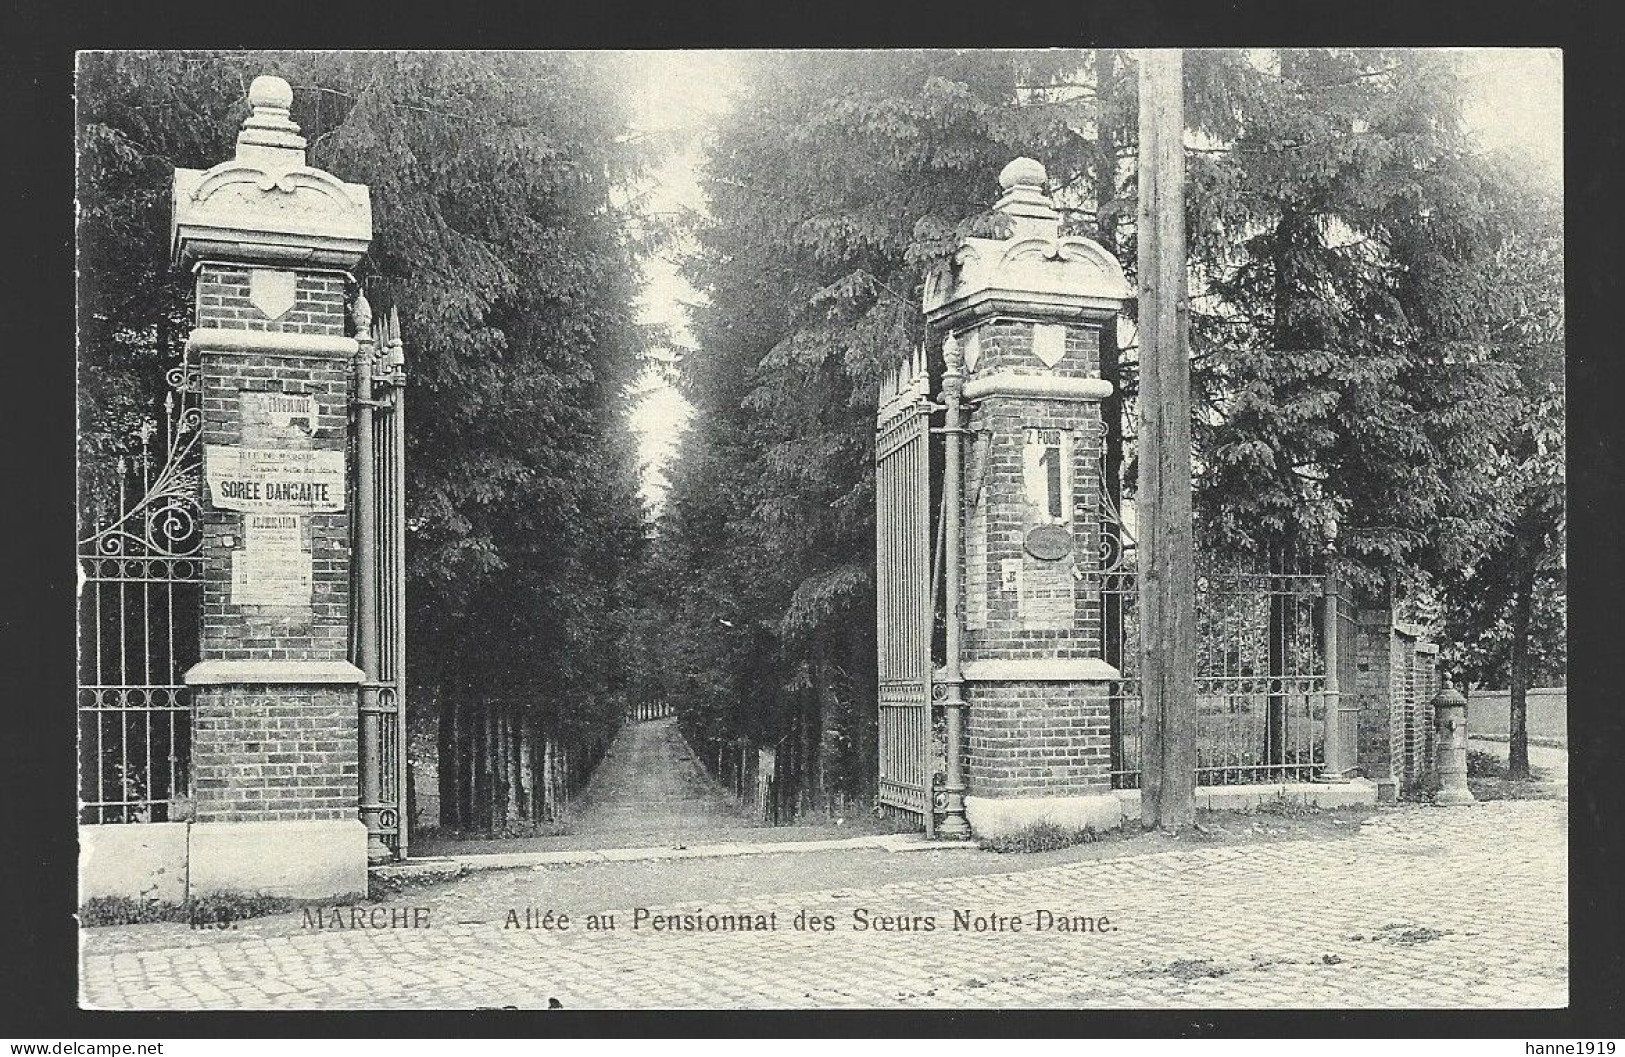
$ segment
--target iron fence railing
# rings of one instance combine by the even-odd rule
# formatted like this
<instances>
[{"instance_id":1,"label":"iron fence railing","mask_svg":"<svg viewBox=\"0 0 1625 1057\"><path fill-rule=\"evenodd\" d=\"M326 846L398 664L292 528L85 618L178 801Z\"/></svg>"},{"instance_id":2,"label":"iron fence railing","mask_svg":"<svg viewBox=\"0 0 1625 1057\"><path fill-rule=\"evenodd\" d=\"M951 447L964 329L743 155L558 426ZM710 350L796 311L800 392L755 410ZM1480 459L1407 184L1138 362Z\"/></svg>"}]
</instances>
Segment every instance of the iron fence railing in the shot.
<instances>
[{"instance_id":1,"label":"iron fence railing","mask_svg":"<svg viewBox=\"0 0 1625 1057\"><path fill-rule=\"evenodd\" d=\"M1325 761L1328 704L1325 649L1322 638L1325 579L1317 574L1231 572L1207 572L1197 578L1197 780L1200 786L1308 781L1321 774ZM1123 676L1107 686L1112 729L1111 778L1114 789L1140 787L1141 713L1136 583L1132 571L1117 571L1106 576L1101 603L1117 611L1102 624L1121 628L1121 638L1112 657Z\"/></svg>"}]
</instances>

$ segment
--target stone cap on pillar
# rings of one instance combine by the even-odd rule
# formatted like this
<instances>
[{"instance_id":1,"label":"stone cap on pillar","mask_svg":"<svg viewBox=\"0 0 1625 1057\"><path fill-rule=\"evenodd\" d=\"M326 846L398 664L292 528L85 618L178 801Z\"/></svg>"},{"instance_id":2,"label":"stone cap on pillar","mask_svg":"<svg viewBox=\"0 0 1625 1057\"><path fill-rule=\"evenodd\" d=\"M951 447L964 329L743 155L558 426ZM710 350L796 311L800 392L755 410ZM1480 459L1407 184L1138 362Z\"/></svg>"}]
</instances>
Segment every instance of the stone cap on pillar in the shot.
<instances>
[{"instance_id":1,"label":"stone cap on pillar","mask_svg":"<svg viewBox=\"0 0 1625 1057\"><path fill-rule=\"evenodd\" d=\"M366 676L360 668L345 661L297 660L213 659L199 662L185 672L182 679L188 686L211 685L278 685L361 684Z\"/></svg>"},{"instance_id":2,"label":"stone cap on pillar","mask_svg":"<svg viewBox=\"0 0 1625 1057\"><path fill-rule=\"evenodd\" d=\"M1451 677L1448 672L1443 674L1439 688L1428 703L1437 710L1449 707L1457 707L1465 709L1467 705L1467 699L1454 685Z\"/></svg>"},{"instance_id":3,"label":"stone cap on pillar","mask_svg":"<svg viewBox=\"0 0 1625 1057\"><path fill-rule=\"evenodd\" d=\"M293 97L291 86L281 77L263 76L255 78L247 94L252 110L238 135L236 157L206 170L176 169L173 190L172 259L183 266L206 258L285 266L314 266L349 269L367 252L372 236L370 193L366 185L346 183L329 173L306 165L306 141L289 115Z\"/></svg>"},{"instance_id":4,"label":"stone cap on pillar","mask_svg":"<svg viewBox=\"0 0 1625 1057\"><path fill-rule=\"evenodd\" d=\"M1010 219L1010 233L1005 239L966 238L949 264L931 273L925 282L924 309L928 323L957 329L993 315L1010 315L1033 319L1099 321L1117 314L1131 294L1118 260L1092 239L1060 235L1061 216L1043 188L1047 175L1042 163L1022 156L1009 163L999 175L1003 194L993 208Z\"/></svg>"}]
</instances>

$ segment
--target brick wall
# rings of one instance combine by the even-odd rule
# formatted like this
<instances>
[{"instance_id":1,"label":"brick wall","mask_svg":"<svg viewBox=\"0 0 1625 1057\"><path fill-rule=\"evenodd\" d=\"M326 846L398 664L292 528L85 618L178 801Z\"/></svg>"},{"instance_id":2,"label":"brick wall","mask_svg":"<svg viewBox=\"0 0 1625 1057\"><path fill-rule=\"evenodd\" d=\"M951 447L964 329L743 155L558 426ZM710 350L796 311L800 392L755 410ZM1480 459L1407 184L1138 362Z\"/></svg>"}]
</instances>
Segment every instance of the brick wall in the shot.
<instances>
[{"instance_id":1,"label":"brick wall","mask_svg":"<svg viewBox=\"0 0 1625 1057\"><path fill-rule=\"evenodd\" d=\"M1439 686L1435 648L1408 631L1396 630L1394 635L1395 665L1396 670L1394 707L1395 715L1403 717L1403 739L1396 737L1395 774L1405 785L1414 787L1424 782L1432 769L1435 746L1433 697Z\"/></svg>"},{"instance_id":2,"label":"brick wall","mask_svg":"<svg viewBox=\"0 0 1625 1057\"><path fill-rule=\"evenodd\" d=\"M1109 769L1110 727L1108 705L1102 684L1010 682L975 682L966 684L967 713L965 747L970 795L998 797L1055 797L1107 792L1110 788Z\"/></svg>"},{"instance_id":3,"label":"brick wall","mask_svg":"<svg viewBox=\"0 0 1625 1057\"><path fill-rule=\"evenodd\" d=\"M229 597L233 550L243 545L243 513L206 507L203 544L205 569L202 653L208 659L263 660L346 660L348 653L351 494L343 512L302 514L303 543L311 556L313 592L310 606L234 605ZM353 368L346 357L316 354L286 355L205 349L201 357L204 444L266 449L345 450ZM345 325L344 279L325 273L297 273L294 308L270 320L249 299L249 268L204 263L197 276L197 325L203 327L343 336ZM243 394L254 391L315 397L318 409L313 436L279 435L267 423L245 413Z\"/></svg>"},{"instance_id":4,"label":"brick wall","mask_svg":"<svg viewBox=\"0 0 1625 1057\"><path fill-rule=\"evenodd\" d=\"M1396 715L1403 716L1403 739L1396 739L1395 773L1406 786L1416 786L1424 781L1432 768L1435 738L1433 729L1434 711L1431 700L1438 687L1435 649L1410 632L1396 629L1394 640L1396 670L1394 708Z\"/></svg>"},{"instance_id":5,"label":"brick wall","mask_svg":"<svg viewBox=\"0 0 1625 1057\"><path fill-rule=\"evenodd\" d=\"M198 822L355 819L358 759L357 698L353 685L203 685L196 689L192 759ZM311 593L306 603L283 605L236 604L230 596L234 557L245 545L245 513L214 508L205 490L202 659L233 661L344 661L349 659L350 534L355 495L347 482L344 511L299 513L301 543L311 562ZM347 451L353 366L348 355L279 350L248 352L204 347L200 357L204 444L254 449ZM343 337L346 327L346 281L336 273L293 272L293 302L288 310L272 318L253 303L249 267L204 262L197 268L195 322L201 328ZM305 429L277 425L244 394L271 393L314 398L316 414Z\"/></svg>"},{"instance_id":6,"label":"brick wall","mask_svg":"<svg viewBox=\"0 0 1625 1057\"><path fill-rule=\"evenodd\" d=\"M192 752L196 776L193 782L199 823L309 819L343 820L356 818L358 722L354 687L291 687L231 686L197 688Z\"/></svg>"},{"instance_id":7,"label":"brick wall","mask_svg":"<svg viewBox=\"0 0 1625 1057\"><path fill-rule=\"evenodd\" d=\"M1419 777L1432 773L1437 744L1435 728L1435 712L1432 701L1440 686L1440 675L1437 664L1437 647L1426 643L1420 643L1416 651L1416 658L1418 697L1418 721L1421 732L1418 769Z\"/></svg>"},{"instance_id":8,"label":"brick wall","mask_svg":"<svg viewBox=\"0 0 1625 1057\"><path fill-rule=\"evenodd\" d=\"M1044 364L1033 352L1034 325L1031 321L995 319L973 328L980 352L974 375L1007 372L1075 378L1091 378L1100 376L1099 327L1066 324L1065 356L1052 368ZM962 344L971 339L968 332L960 336Z\"/></svg>"},{"instance_id":9,"label":"brick wall","mask_svg":"<svg viewBox=\"0 0 1625 1057\"><path fill-rule=\"evenodd\" d=\"M967 656L977 658L1102 657L1099 587L1072 573L1098 567L1099 553L1101 432L1098 403L992 396L974 409L968 426L978 438L976 456L967 462L966 510L967 612L970 616L966 640ZM1029 430L1066 434L1070 448L1072 554L1059 560L1041 560L1025 552L1023 539L1036 522L1025 504L1024 454ZM978 327L981 354L975 375L1007 371L1075 377L1098 377L1098 330L1079 326L1066 327L1066 355L1051 373L1031 352L1032 323L1000 321ZM1019 563L1018 587L1007 585L1006 563Z\"/></svg>"},{"instance_id":10,"label":"brick wall","mask_svg":"<svg viewBox=\"0 0 1625 1057\"><path fill-rule=\"evenodd\" d=\"M1432 766L1434 743L1432 697L1439 687L1436 648L1419 640L1415 631L1396 626L1391 605L1380 599L1368 602L1358 611L1355 640L1357 677L1353 692L1359 704L1358 769L1365 777L1413 786L1424 781Z\"/></svg>"},{"instance_id":11,"label":"brick wall","mask_svg":"<svg viewBox=\"0 0 1625 1057\"><path fill-rule=\"evenodd\" d=\"M969 620L964 644L966 660L1022 660L1098 658L1103 655L1098 583L1074 573L1099 567L1101 430L1098 402L991 396L974 408L969 423L978 445L966 468L966 597ZM1103 792L1110 788L1110 720L1105 684L1049 681L975 681L966 684L966 760L970 795L1000 797L1069 796ZM1066 325L1064 357L1051 369L1033 354L1033 323L991 320L977 328L978 359L973 377L1010 373L1085 378L1099 375L1099 331L1094 327ZM1064 466L1072 497L1065 521L1072 537L1071 552L1058 559L1042 559L1025 552L1026 533L1047 518L1028 503L1026 459L1029 434L1041 447L1054 443L1071 453ZM1020 570L1012 583L1005 569Z\"/></svg>"},{"instance_id":12,"label":"brick wall","mask_svg":"<svg viewBox=\"0 0 1625 1057\"><path fill-rule=\"evenodd\" d=\"M1356 683L1353 690L1359 705L1358 724L1358 771L1373 780L1384 780L1396 777L1392 709L1395 672L1394 641L1391 610L1385 606L1358 609L1356 616Z\"/></svg>"},{"instance_id":13,"label":"brick wall","mask_svg":"<svg viewBox=\"0 0 1625 1057\"><path fill-rule=\"evenodd\" d=\"M250 300L250 267L205 262L199 265L196 278L195 325L199 327L319 334L344 335L345 326L346 280L335 272L296 272L293 308L277 318L270 319Z\"/></svg>"},{"instance_id":14,"label":"brick wall","mask_svg":"<svg viewBox=\"0 0 1625 1057\"><path fill-rule=\"evenodd\" d=\"M1414 780L1413 765L1414 758L1416 707L1414 680L1414 637L1396 629L1392 642L1391 684L1392 718L1390 725L1391 755L1395 777L1405 784Z\"/></svg>"}]
</instances>

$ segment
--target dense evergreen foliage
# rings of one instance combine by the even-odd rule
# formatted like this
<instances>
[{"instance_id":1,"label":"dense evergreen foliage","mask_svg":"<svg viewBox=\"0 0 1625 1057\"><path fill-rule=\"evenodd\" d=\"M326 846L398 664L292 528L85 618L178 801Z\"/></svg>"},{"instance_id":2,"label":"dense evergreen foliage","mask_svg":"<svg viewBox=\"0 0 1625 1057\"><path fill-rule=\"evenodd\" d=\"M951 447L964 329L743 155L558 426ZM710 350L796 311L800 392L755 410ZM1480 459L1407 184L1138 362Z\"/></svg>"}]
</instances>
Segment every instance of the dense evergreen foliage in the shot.
<instances>
[{"instance_id":1,"label":"dense evergreen foliage","mask_svg":"<svg viewBox=\"0 0 1625 1057\"><path fill-rule=\"evenodd\" d=\"M644 160L625 134L628 114L616 57L563 54L371 53L125 53L84 55L80 67L81 444L88 466L130 442L186 336L189 279L168 267L169 188L174 167L205 168L231 157L251 77L270 71L290 80L311 164L371 187L377 235L359 279L376 309L398 306L408 354L409 652L418 701L481 710L485 700L504 698L509 718L583 746L602 740L620 719L625 691L617 659L626 622L623 574L638 563L644 528L623 393L641 368L641 337L632 312L638 271L613 194L639 172ZM510 768L475 762L489 773L481 797L509 802Z\"/></svg>"},{"instance_id":2,"label":"dense evergreen foliage","mask_svg":"<svg viewBox=\"0 0 1625 1057\"><path fill-rule=\"evenodd\" d=\"M89 488L110 454L131 449L186 335L189 281L167 263L170 172L229 158L251 77L273 71L290 79L313 164L372 187L378 236L360 279L377 308L399 307L409 355L409 635L416 701L441 707L445 790L457 822L490 826L541 810L515 790L536 787L530 739L542 732L590 750L617 722L629 695L665 697L705 758L776 746L787 807L828 790L872 794L875 750L873 407L880 373L925 341L920 283L962 235L992 233L998 170L1018 154L1042 159L1069 228L1098 239L1134 273L1135 61L1130 52L765 53L742 57L743 87L707 143L708 219L697 224L687 273L706 298L678 376L697 414L680 448L654 547L646 543L625 410L644 342L631 310L643 222L622 203L647 159L628 126L621 58L564 54L86 54L80 69L80 446ZM1562 205L1475 151L1462 130L1459 59L1437 51L1193 51L1186 56L1194 437L1200 546L1219 560L1285 564L1317 557L1332 525L1341 555L1371 584L1395 572L1417 613L1442 620L1454 659L1473 680L1523 685L1562 673L1563 573ZM1121 394L1109 407L1108 486L1133 498L1135 372L1132 311L1101 365Z\"/></svg>"},{"instance_id":3,"label":"dense evergreen foliage","mask_svg":"<svg viewBox=\"0 0 1625 1057\"><path fill-rule=\"evenodd\" d=\"M663 667L694 737L715 748L736 740L791 746L793 779L805 793L824 783L869 789L873 702L872 416L877 375L925 339L918 307L922 275L964 232L986 228L998 170L1016 154L1042 159L1070 224L1116 251L1133 274L1135 60L1123 52L781 54L756 58L710 152L710 222L702 228L693 273L709 300L698 316L699 351L682 364L683 386L699 412L678 458L659 550L671 585ZM1193 373L1199 536L1208 555L1280 566L1317 557L1333 525L1344 557L1373 584L1394 569L1413 596L1442 588L1448 571L1482 561L1508 533L1506 466L1484 454L1511 439L1524 400L1526 350L1485 313L1506 292L1504 260L1518 256L1529 193L1472 150L1461 128L1461 81L1453 58L1437 52L1342 50L1190 53L1187 57ZM1102 364L1129 401L1125 438L1109 452L1113 485L1133 493L1134 345Z\"/></svg>"},{"instance_id":4,"label":"dense evergreen foliage","mask_svg":"<svg viewBox=\"0 0 1625 1057\"><path fill-rule=\"evenodd\" d=\"M1199 493L1208 543L1222 550L1314 552L1328 523L1339 527L1344 554L1371 569L1396 567L1413 586L1465 561L1493 518L1497 478L1482 446L1508 429L1517 413L1516 360L1486 327L1485 282L1516 233L1508 221L1523 205L1505 176L1472 149L1461 127L1462 90L1455 56L1432 52L1323 50L1254 55L1204 53L1199 60L1223 91L1194 91L1208 106L1198 123L1216 144L1196 151L1191 207L1199 219L1193 266L1193 361L1207 408L1199 435Z\"/></svg>"}]
</instances>

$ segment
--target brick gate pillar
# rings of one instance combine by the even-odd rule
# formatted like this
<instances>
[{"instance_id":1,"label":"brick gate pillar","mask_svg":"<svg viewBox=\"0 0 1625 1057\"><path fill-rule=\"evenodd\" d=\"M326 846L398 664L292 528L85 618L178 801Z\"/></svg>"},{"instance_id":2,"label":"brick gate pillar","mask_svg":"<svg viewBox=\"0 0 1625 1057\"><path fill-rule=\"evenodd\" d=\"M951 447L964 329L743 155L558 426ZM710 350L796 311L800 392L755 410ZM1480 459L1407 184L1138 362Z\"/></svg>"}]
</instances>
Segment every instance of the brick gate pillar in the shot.
<instances>
[{"instance_id":1,"label":"brick gate pillar","mask_svg":"<svg viewBox=\"0 0 1625 1057\"><path fill-rule=\"evenodd\" d=\"M306 166L305 141L288 115L293 92L281 78L259 77L248 92L252 111L238 136L236 157L205 171L180 169L175 173L172 253L195 277L195 325L187 344L188 361L199 377L204 470L204 605L200 662L185 674L194 691L192 766L196 815L189 837L190 893L255 892L309 898L343 897L366 891L366 830L358 815L357 688L363 672L349 661L350 497L347 487L350 386L358 342L345 334L348 273L369 247L372 231L368 189Z\"/></svg>"},{"instance_id":2,"label":"brick gate pillar","mask_svg":"<svg viewBox=\"0 0 1625 1057\"><path fill-rule=\"evenodd\" d=\"M1377 784L1380 800L1390 801L1396 798L1399 778L1399 755L1395 742L1403 733L1402 717L1397 715L1397 704L1401 699L1402 670L1392 591L1386 588L1358 600L1355 618L1356 683L1352 690L1358 709L1357 762L1359 773Z\"/></svg>"},{"instance_id":3,"label":"brick gate pillar","mask_svg":"<svg viewBox=\"0 0 1625 1057\"><path fill-rule=\"evenodd\" d=\"M963 362L970 440L962 466L962 563L949 558L948 575L962 575L963 675L967 819L978 836L997 835L1040 820L1116 827L1122 815L1110 788L1108 683L1119 674L1104 658L1100 585L1103 437L1099 402L1112 392L1100 375L1101 324L1114 317L1130 294L1117 260L1091 239L1060 235L1060 215L1044 192L1044 166L1025 157L1011 162L999 176L1004 193L994 207L1011 221L1006 239L966 238L950 267L930 277L925 288L926 321L950 344L944 359Z\"/></svg>"}]
</instances>

